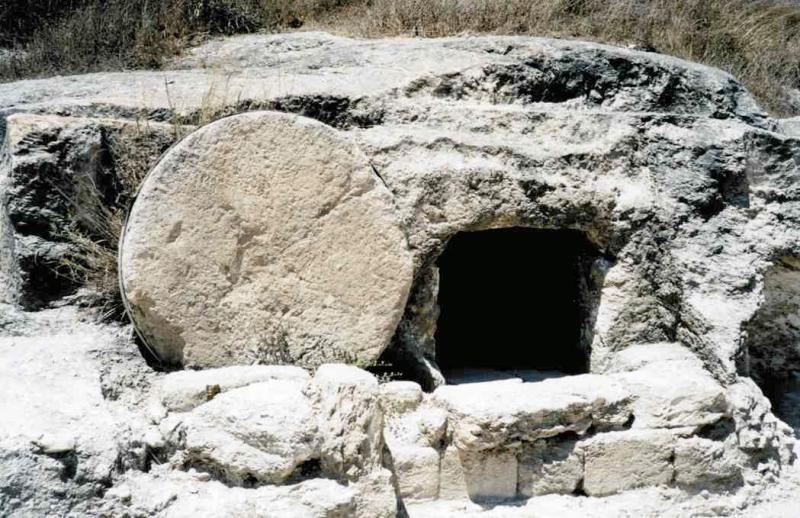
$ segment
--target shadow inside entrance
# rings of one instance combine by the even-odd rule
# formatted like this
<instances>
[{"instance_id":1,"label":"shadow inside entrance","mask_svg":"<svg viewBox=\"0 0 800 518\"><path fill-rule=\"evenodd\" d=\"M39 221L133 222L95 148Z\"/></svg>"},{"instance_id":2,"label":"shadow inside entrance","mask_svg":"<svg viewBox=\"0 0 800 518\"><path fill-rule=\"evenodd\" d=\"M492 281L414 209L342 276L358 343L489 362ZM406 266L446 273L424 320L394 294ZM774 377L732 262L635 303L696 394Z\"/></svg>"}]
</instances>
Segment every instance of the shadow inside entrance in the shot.
<instances>
[{"instance_id":1,"label":"shadow inside entrance","mask_svg":"<svg viewBox=\"0 0 800 518\"><path fill-rule=\"evenodd\" d=\"M459 233L450 240L437 264L440 271L438 302L440 310L436 334L436 361L450 383L489 380L512 376L534 381L562 373L573 374L587 372L589 356L588 330L593 326L591 306L597 302L592 297L591 266L599 254L582 232L571 230L546 230L521 228Z\"/></svg>"}]
</instances>

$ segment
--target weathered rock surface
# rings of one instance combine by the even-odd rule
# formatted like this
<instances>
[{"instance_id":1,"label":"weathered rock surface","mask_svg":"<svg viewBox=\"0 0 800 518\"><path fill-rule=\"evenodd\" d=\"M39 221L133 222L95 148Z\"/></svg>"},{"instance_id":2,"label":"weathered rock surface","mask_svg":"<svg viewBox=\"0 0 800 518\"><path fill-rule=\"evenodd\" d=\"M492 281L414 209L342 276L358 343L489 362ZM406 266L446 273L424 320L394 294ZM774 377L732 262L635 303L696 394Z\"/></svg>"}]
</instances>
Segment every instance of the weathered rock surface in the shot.
<instances>
[{"instance_id":1,"label":"weathered rock surface","mask_svg":"<svg viewBox=\"0 0 800 518\"><path fill-rule=\"evenodd\" d=\"M318 430L313 426L314 414L311 400L302 393L304 382L276 380L253 384L218 395L189 414L162 422L162 430L169 441L175 441L175 447L185 450L183 464L216 473L224 482L238 486L261 483L284 483L302 463L312 458L318 449Z\"/></svg>"},{"instance_id":2,"label":"weathered rock surface","mask_svg":"<svg viewBox=\"0 0 800 518\"><path fill-rule=\"evenodd\" d=\"M453 436L455 445L461 450L470 451L489 450L510 442L524 440L529 442L569 432L582 433L592 426L601 430L624 426L630 419L632 394L612 379L600 376L584 375L548 380L536 383L524 383L516 381L503 381L439 387L433 395L449 411L454 425Z\"/></svg>"},{"instance_id":3,"label":"weathered rock surface","mask_svg":"<svg viewBox=\"0 0 800 518\"><path fill-rule=\"evenodd\" d=\"M608 110L651 111L746 117L760 122L766 118L746 91L730 76L714 69L669 57L598 44L525 37L488 37L429 39L354 40L321 33L302 33L273 36L254 35L210 42L173 63L174 70L157 72L103 73L60 79L23 81L10 85L0 85L0 106L32 111L57 107L67 113L78 114L103 110L121 115L141 113L164 118L173 110L185 115L199 111L202 105L210 100L221 104L278 102L304 105L303 99L317 96L342 102L331 104L326 116L335 122L350 98L376 94L429 76L442 75L445 81L458 81L465 69L476 78L468 93L493 98L492 88L481 88L481 83L493 83L507 77L513 80L500 82L502 99L555 103L571 101L571 108L596 107ZM528 64L519 63L532 55L538 56ZM547 74L551 68L562 73ZM304 108L315 113L313 105ZM231 73L246 70L245 74Z\"/></svg>"},{"instance_id":4,"label":"weathered rock surface","mask_svg":"<svg viewBox=\"0 0 800 518\"><path fill-rule=\"evenodd\" d=\"M298 367L257 365L244 367L230 367L197 371L179 371L164 377L160 384L159 390L160 398L159 403L164 406L165 410L172 412L183 412L188 411L208 401L221 393L251 384L276 380L285 381L305 382L310 378L308 372Z\"/></svg>"},{"instance_id":5,"label":"weathered rock surface","mask_svg":"<svg viewBox=\"0 0 800 518\"><path fill-rule=\"evenodd\" d=\"M0 430L0 514L7 516L44 516L90 515L100 503L102 494L122 471L129 469L144 469L150 462L151 440L159 434L143 415L124 404L119 391L141 391L147 389L151 373L120 329L79 321L80 314L71 308L34 313L29 323L12 336L0 337Z\"/></svg>"},{"instance_id":6,"label":"weathered rock surface","mask_svg":"<svg viewBox=\"0 0 800 518\"><path fill-rule=\"evenodd\" d=\"M392 348L406 368L431 387L443 381L431 361L435 353L436 257L456 232L504 227L567 228L583 231L605 256L597 260L584 344L598 370L609 354L633 343L681 341L695 351L717 378L731 383L737 374L743 346L741 328L761 306L762 277L777 256L798 256L796 136L792 138L791 123L768 119L734 78L716 70L659 55L586 43L516 37L357 41L315 33L285 36L251 36L208 43L174 64L176 71L94 75L0 85L0 111L57 113L77 116L197 120L199 114L222 114L261 107L317 118L344 131L363 151L394 197L399 221L413 254L416 281ZM14 286L27 269L11 259L2 282ZM15 238L15 250L24 250L24 239ZM266 336L274 347L280 337ZM14 114L5 122L13 131Z\"/></svg>"},{"instance_id":7,"label":"weathered rock surface","mask_svg":"<svg viewBox=\"0 0 800 518\"><path fill-rule=\"evenodd\" d=\"M230 518L267 518L278 517L341 518L352 517L355 510L352 490L331 480L316 479L285 486L265 486L253 489L232 488L195 473L160 472L155 470L155 476L135 476L127 478L110 492L106 509L119 515L136 516L157 516L167 518L188 518L200 516L210 516Z\"/></svg>"},{"instance_id":8,"label":"weathered rock surface","mask_svg":"<svg viewBox=\"0 0 800 518\"><path fill-rule=\"evenodd\" d=\"M634 428L675 428L688 427L697 428L713 424L730 413L724 388L703 367L701 362L688 351L677 344L648 344L629 347L620 354L619 367L638 364L638 359L648 358L634 370L614 375L626 388L636 395L633 406Z\"/></svg>"},{"instance_id":9,"label":"weathered rock surface","mask_svg":"<svg viewBox=\"0 0 800 518\"><path fill-rule=\"evenodd\" d=\"M697 437L679 438L675 443L674 450L675 483L681 486L686 486L692 488L713 489L734 487L742 484L742 459L733 449L727 448L725 443Z\"/></svg>"},{"instance_id":10,"label":"weathered rock surface","mask_svg":"<svg viewBox=\"0 0 800 518\"><path fill-rule=\"evenodd\" d=\"M783 132L796 137L800 137L800 117L793 117L795 118L784 119L780 121L780 126Z\"/></svg>"},{"instance_id":11,"label":"weathered rock surface","mask_svg":"<svg viewBox=\"0 0 800 518\"><path fill-rule=\"evenodd\" d=\"M674 477L674 469L671 462L674 448L674 439L670 432L661 430L631 430L603 434L583 442L585 476L582 489L589 495L601 496L639 487L668 484Z\"/></svg>"},{"instance_id":12,"label":"weathered rock surface","mask_svg":"<svg viewBox=\"0 0 800 518\"><path fill-rule=\"evenodd\" d=\"M786 515L798 487L792 476L792 430L778 419L750 374L766 387L799 366L792 313L800 297L792 268L800 254L800 148L795 121L770 120L735 79L721 72L659 55L586 43L502 37L360 41L309 33L273 36L256 35L207 43L174 63L174 70L81 76L0 85L0 331L22 338L0 338L0 367L18 397L0 404L13 418L1 424L0 511L15 515L196 515L210 509L233 516L393 516L405 507L410 516L587 516ZM508 380L447 386L435 363L440 253L457 233L511 227L580 231L596 251L581 271L581 344L591 374L546 380L509 373ZM172 124L139 135L140 120L188 123L254 109L289 112L319 121L275 115L260 129L237 122L266 116L254 114L220 121L184 140L161 163L161 188L184 192L150 208L157 238L140 249L167 257L180 274L165 275L151 309L196 282L195 298L157 308L190 320L160 347L163 357L197 367L227 366L202 372L156 373L117 347L134 343L102 326L43 325L53 310L37 314L20 310L46 306L73 289L39 277L62 259L75 218L71 208L86 182L111 186L95 199L114 207L123 168L110 142L122 136L150 162L177 137ZM293 368L249 365L272 360L316 364L332 358L371 362L392 339L385 356L413 382L379 383L355 367L323 366L312 376ZM278 307L270 289L295 296L312 280L346 278L338 269L375 262L383 278L352 274L350 284ZM189 207L220 218L167 220ZM261 281L262 291L237 292L248 275ZM763 495L780 500L774 507L755 505ZM209 182L190 192L178 189L200 179ZM227 344L215 340L221 330L236 334ZM191 240L190 228L218 240ZM193 244L168 256L182 237ZM287 213L286 206L306 210L303 219Z\"/></svg>"},{"instance_id":13,"label":"weathered rock surface","mask_svg":"<svg viewBox=\"0 0 800 518\"><path fill-rule=\"evenodd\" d=\"M14 516L33 516L44 512L93 516L186 516L212 510L223 516L395 516L398 500L414 514L420 502L448 500L496 505L581 491L591 495L606 495L650 485L738 490L789 463L791 445L785 427L769 413L769 407L752 382L739 382L724 393L730 406L721 420L704 429L705 438L693 437L691 427L673 427L671 421L651 421L655 429L630 428L636 400L619 388L618 373L578 377L571 386L569 377L533 382L509 380L443 387L428 395L412 382L379 383L372 375L349 365L323 365L313 377L296 368L281 366L241 366L160 374L150 371L132 349L125 356L115 348L133 345L121 334L93 324L81 324L74 333L57 332L42 341L45 331L69 328L78 313L69 308L44 311L16 332L21 336L0 342L4 389L12 395L1 410L14 418L2 424L2 504ZM627 366L624 376L658 366L658 360L637 364L635 347L614 364ZM697 414L697 406L675 404L670 413L680 423ZM675 349L662 363L687 361ZM46 397L37 396L37 386L53 387ZM661 382L654 376L653 387L636 389L649 395ZM680 402L689 397L676 391L671 394ZM55 363L63 366L58 372L44 368ZM97 487L111 488L102 497ZM708 400L709 413L716 403Z\"/></svg>"},{"instance_id":14,"label":"weathered rock surface","mask_svg":"<svg viewBox=\"0 0 800 518\"><path fill-rule=\"evenodd\" d=\"M265 485L283 485L321 478L333 479L349 487L348 516L395 516L397 502L390 471L383 466L383 416L379 401L378 384L374 376L358 368L342 365L322 365L313 378L297 367L271 366L230 367L196 372L176 372L164 376L157 385L153 397L160 410L150 411L164 436L164 451L172 452L168 462L177 468L205 473L229 486L245 488L259 488ZM260 497L254 492L246 500ZM201 386L203 401L198 401Z\"/></svg>"},{"instance_id":15,"label":"weathered rock surface","mask_svg":"<svg viewBox=\"0 0 800 518\"><path fill-rule=\"evenodd\" d=\"M98 118L82 118L17 113L7 116L0 124L0 230L0 266L0 302L20 305L29 309L38 309L76 289L65 258L75 247L71 237L77 232L99 242L109 237L97 232L105 230L103 218L108 210L126 207L132 192L126 192L123 184L146 172L183 129L169 124Z\"/></svg>"},{"instance_id":16,"label":"weathered rock surface","mask_svg":"<svg viewBox=\"0 0 800 518\"><path fill-rule=\"evenodd\" d=\"M764 274L764 301L752 319L746 326L747 337L744 363L756 381L763 383L779 383L789 377L795 370L794 366L800 364L800 292L800 258L788 256L777 258L774 265Z\"/></svg>"},{"instance_id":17,"label":"weathered rock surface","mask_svg":"<svg viewBox=\"0 0 800 518\"><path fill-rule=\"evenodd\" d=\"M312 366L338 359L354 362L374 362L387 345L403 312L412 277L411 258L388 191L373 172L364 156L349 140L319 122L275 113L260 112L225 118L186 137L165 156L145 180L132 208L120 247L121 282L129 309L141 335L164 362L196 367L257 363L296 363Z\"/></svg>"},{"instance_id":18,"label":"weathered rock surface","mask_svg":"<svg viewBox=\"0 0 800 518\"><path fill-rule=\"evenodd\" d=\"M556 439L537 441L527 448L520 454L519 463L518 486L520 495L527 497L550 494L572 494L576 492L584 480L584 454L583 449L577 447L577 441L574 437L561 440Z\"/></svg>"}]
</instances>

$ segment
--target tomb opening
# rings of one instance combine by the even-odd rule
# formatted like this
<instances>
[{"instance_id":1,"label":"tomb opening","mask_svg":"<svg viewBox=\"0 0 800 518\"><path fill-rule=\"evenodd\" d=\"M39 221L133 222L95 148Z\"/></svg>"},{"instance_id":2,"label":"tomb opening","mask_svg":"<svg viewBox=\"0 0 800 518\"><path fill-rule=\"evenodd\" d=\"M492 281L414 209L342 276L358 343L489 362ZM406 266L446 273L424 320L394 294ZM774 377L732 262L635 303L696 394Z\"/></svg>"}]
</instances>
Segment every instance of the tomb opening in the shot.
<instances>
[{"instance_id":1,"label":"tomb opening","mask_svg":"<svg viewBox=\"0 0 800 518\"><path fill-rule=\"evenodd\" d=\"M439 313L436 332L436 361L448 382L456 382L511 372L524 378L538 378L561 374L588 373L591 336L598 292L592 280L592 265L600 254L583 233L575 230L552 230L514 227L510 228L458 233L449 242L437 262L440 278L438 298Z\"/></svg>"}]
</instances>

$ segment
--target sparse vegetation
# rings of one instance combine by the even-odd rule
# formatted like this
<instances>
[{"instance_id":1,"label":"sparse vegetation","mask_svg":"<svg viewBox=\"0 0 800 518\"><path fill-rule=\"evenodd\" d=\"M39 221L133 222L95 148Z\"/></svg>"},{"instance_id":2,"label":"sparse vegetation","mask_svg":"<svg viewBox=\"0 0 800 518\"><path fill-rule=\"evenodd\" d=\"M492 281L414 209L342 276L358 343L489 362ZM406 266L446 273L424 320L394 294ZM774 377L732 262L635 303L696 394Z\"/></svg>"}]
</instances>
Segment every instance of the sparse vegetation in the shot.
<instances>
[{"instance_id":1,"label":"sparse vegetation","mask_svg":"<svg viewBox=\"0 0 800 518\"><path fill-rule=\"evenodd\" d=\"M792 105L786 92L800 87L800 3L789 0L342 0L14 0L0 7L0 45L13 47L19 52L0 62L0 79L8 80L57 74L162 66L165 60L208 35L293 29L300 26L365 37L408 35L435 37L469 32L569 37L618 44L630 44L722 68L739 77L769 110L778 115L800 114L800 107Z\"/></svg>"},{"instance_id":2,"label":"sparse vegetation","mask_svg":"<svg viewBox=\"0 0 800 518\"><path fill-rule=\"evenodd\" d=\"M791 104L786 92L800 88L800 3L777 0L300 0L12 0L0 5L0 47L12 48L14 58L0 60L0 80L102 70L161 67L170 56L209 35L292 29L300 26L360 37L407 36L435 37L466 33L524 34L565 37L636 46L716 66L737 75L774 115L799 115L800 107ZM146 137L144 128L141 138L111 138L109 150L118 187L115 200L104 200L93 185L86 186L85 199L79 199L80 213L63 239L74 247L62 266L72 281L97 293L108 316L119 316L122 312L118 283L116 250L128 205L142 178L159 156L164 142ZM186 122L202 124L231 113L226 80L210 89L194 119ZM182 131L176 120L174 141Z\"/></svg>"},{"instance_id":3,"label":"sparse vegetation","mask_svg":"<svg viewBox=\"0 0 800 518\"><path fill-rule=\"evenodd\" d=\"M87 288L93 306L100 308L103 318L122 318L124 311L122 303L118 277L117 251L127 212L140 184L149 170L153 167L163 151L174 141L181 137L187 128L175 125L171 134L151 131L146 125L140 125L135 128L119 131L109 136L108 151L113 168L114 187L109 192L105 192L87 177L81 183L76 199L71 201L74 208L73 225L64 231L63 239L71 245L70 251L64 256L60 271L75 285Z\"/></svg>"}]
</instances>

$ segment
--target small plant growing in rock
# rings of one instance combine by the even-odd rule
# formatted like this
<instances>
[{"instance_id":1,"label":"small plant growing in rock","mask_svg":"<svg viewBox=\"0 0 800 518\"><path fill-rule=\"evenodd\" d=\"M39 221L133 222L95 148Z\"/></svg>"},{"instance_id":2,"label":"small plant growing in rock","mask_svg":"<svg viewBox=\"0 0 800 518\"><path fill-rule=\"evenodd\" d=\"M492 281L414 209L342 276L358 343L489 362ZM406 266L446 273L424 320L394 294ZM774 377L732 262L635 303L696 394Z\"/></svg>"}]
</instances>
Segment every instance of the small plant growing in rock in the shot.
<instances>
[{"instance_id":1,"label":"small plant growing in rock","mask_svg":"<svg viewBox=\"0 0 800 518\"><path fill-rule=\"evenodd\" d=\"M61 232L63 240L70 244L69 249L62 260L62 273L75 285L83 288L82 297L85 303L99 308L102 319L123 319L124 312L118 279L117 250L128 210L143 179L165 149L180 136L181 126L175 126L172 133L154 132L145 124L138 123L133 129L125 129L109 132L107 146L109 169L100 173L110 179L111 188L102 188L89 176L83 176L78 180L77 195L69 200L73 207L73 224Z\"/></svg>"}]
</instances>

